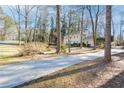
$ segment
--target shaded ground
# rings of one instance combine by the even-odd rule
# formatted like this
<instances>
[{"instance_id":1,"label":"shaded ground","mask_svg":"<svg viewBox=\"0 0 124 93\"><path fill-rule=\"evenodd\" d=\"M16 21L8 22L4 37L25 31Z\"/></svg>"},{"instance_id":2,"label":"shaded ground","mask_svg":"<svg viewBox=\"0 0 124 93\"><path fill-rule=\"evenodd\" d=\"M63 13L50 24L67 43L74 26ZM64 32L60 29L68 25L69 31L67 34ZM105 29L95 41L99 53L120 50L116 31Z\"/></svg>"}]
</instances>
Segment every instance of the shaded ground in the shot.
<instances>
[{"instance_id":1,"label":"shaded ground","mask_svg":"<svg viewBox=\"0 0 124 93\"><path fill-rule=\"evenodd\" d=\"M112 87L124 87L124 53L119 53L121 54L116 54L112 56L113 58L113 62L109 63L105 63L103 60L103 58L97 58L96 60L83 62L69 67L51 74L33 81L29 82L19 86L17 87L23 87L36 88L43 87L41 88L48 87L60 87L58 88L67 87Z\"/></svg>"},{"instance_id":2,"label":"shaded ground","mask_svg":"<svg viewBox=\"0 0 124 93\"><path fill-rule=\"evenodd\" d=\"M106 83L105 84L100 86L100 87L109 88L124 88L124 71L122 71L122 72L111 79Z\"/></svg>"},{"instance_id":3,"label":"shaded ground","mask_svg":"<svg viewBox=\"0 0 124 93\"><path fill-rule=\"evenodd\" d=\"M88 62L77 64L73 66L71 66L67 68L56 72L46 76L38 79L36 80L34 80L21 86L17 86L20 87L28 87L35 88L39 87L37 88L42 87L60 87L58 88L62 87L60 88L65 87L88 87L88 84L97 76L95 72L100 70L101 69L103 69L98 67L99 64L100 66L101 67L101 65L102 65L105 63L99 62L101 63L96 63L96 61L92 62L88 61L90 62ZM101 59L96 59L99 60Z\"/></svg>"},{"instance_id":4,"label":"shaded ground","mask_svg":"<svg viewBox=\"0 0 124 93\"><path fill-rule=\"evenodd\" d=\"M108 69L108 73L107 71L106 75L110 74L110 75L113 74L114 76L113 77L106 80L103 79L103 81L107 81L105 83L99 86L99 87L110 88L124 88L124 53L119 53L121 54L116 55L116 57L121 57L119 58L117 58L113 64L111 65L109 65ZM119 59L119 61L118 63L116 60ZM104 76L106 77L108 76Z\"/></svg>"}]
</instances>

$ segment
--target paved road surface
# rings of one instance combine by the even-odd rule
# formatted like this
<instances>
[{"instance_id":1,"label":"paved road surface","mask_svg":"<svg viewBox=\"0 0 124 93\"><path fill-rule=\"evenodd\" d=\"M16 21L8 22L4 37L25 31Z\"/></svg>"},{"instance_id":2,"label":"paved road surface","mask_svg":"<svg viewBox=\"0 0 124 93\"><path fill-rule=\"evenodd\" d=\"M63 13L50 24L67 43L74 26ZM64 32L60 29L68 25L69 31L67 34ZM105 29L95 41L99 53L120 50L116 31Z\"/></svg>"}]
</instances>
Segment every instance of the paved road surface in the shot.
<instances>
[{"instance_id":1,"label":"paved road surface","mask_svg":"<svg viewBox=\"0 0 124 93\"><path fill-rule=\"evenodd\" d=\"M36 60L28 62L23 62L12 64L1 66L0 67L0 87L14 87L16 86L24 83L38 78L48 74L56 71L67 67L72 65L75 64L82 62L86 60L93 60L99 57L102 57L104 54L104 52L102 51L94 53L92 53L82 54L66 56L61 57L48 60ZM124 52L124 50L120 49L112 49L112 54L114 54Z\"/></svg>"}]
</instances>

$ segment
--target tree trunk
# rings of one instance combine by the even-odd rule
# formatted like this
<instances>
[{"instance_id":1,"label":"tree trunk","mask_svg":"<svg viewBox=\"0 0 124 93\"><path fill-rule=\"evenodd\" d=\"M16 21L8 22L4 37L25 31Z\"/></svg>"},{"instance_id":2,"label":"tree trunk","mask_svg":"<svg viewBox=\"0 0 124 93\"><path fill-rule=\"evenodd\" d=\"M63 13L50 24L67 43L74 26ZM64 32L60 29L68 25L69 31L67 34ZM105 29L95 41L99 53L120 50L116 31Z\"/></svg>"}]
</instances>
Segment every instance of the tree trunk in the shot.
<instances>
[{"instance_id":1,"label":"tree trunk","mask_svg":"<svg viewBox=\"0 0 124 93\"><path fill-rule=\"evenodd\" d=\"M18 4L18 22L19 20L18 24L19 22L18 27L18 35L19 41L19 45L21 45L21 28L20 24L21 26L20 22L21 18L20 17L20 6Z\"/></svg>"},{"instance_id":2,"label":"tree trunk","mask_svg":"<svg viewBox=\"0 0 124 93\"><path fill-rule=\"evenodd\" d=\"M83 34L84 26L83 28L84 20L84 7L82 5L82 18L81 25L81 29L80 40L81 38L80 43L80 48L84 47L83 46Z\"/></svg>"},{"instance_id":3,"label":"tree trunk","mask_svg":"<svg viewBox=\"0 0 124 93\"><path fill-rule=\"evenodd\" d=\"M96 49L96 36L98 23L99 15L99 4L97 7L97 10L95 14L95 19L93 17L92 13L91 6L88 7L88 9L90 16L92 27L92 35L93 33L92 37L93 36L94 50ZM93 21L95 20L95 22Z\"/></svg>"},{"instance_id":4,"label":"tree trunk","mask_svg":"<svg viewBox=\"0 0 124 93\"><path fill-rule=\"evenodd\" d=\"M37 7L36 10L35 22L34 27L33 40L35 43L36 41L36 33L37 27L37 23L38 11L39 7Z\"/></svg>"},{"instance_id":5,"label":"tree trunk","mask_svg":"<svg viewBox=\"0 0 124 93\"><path fill-rule=\"evenodd\" d=\"M28 37L27 24L27 15L25 18L25 43L29 42L28 41Z\"/></svg>"},{"instance_id":6,"label":"tree trunk","mask_svg":"<svg viewBox=\"0 0 124 93\"><path fill-rule=\"evenodd\" d=\"M70 47L71 49L71 39L70 41L71 37L70 35L71 29L72 26L71 25L72 18L72 14L70 13L72 13L70 9L69 16L69 20L68 33L68 50L69 54L71 51Z\"/></svg>"},{"instance_id":7,"label":"tree trunk","mask_svg":"<svg viewBox=\"0 0 124 93\"><path fill-rule=\"evenodd\" d=\"M56 27L57 31L57 49L56 53L60 53L61 51L61 37L60 24L60 6L58 5L56 5L57 11L56 15L57 13L57 21L56 19L57 23L56 26L57 28Z\"/></svg>"},{"instance_id":8,"label":"tree trunk","mask_svg":"<svg viewBox=\"0 0 124 93\"><path fill-rule=\"evenodd\" d=\"M111 5L107 5L106 8L106 25L105 38L105 49L104 58L106 62L110 62L111 60Z\"/></svg>"},{"instance_id":9,"label":"tree trunk","mask_svg":"<svg viewBox=\"0 0 124 93\"><path fill-rule=\"evenodd\" d=\"M95 29L94 24L95 26L93 19L91 12L91 10L89 10L91 20L92 26L92 34L94 47L94 51L96 48L95 38L95 34L94 27Z\"/></svg>"},{"instance_id":10,"label":"tree trunk","mask_svg":"<svg viewBox=\"0 0 124 93\"><path fill-rule=\"evenodd\" d=\"M97 7L97 11L95 17L96 15L95 22L94 34L93 38L94 36L94 49L96 49L96 41L97 35L96 37L97 33L98 22L99 14L99 4Z\"/></svg>"},{"instance_id":11,"label":"tree trunk","mask_svg":"<svg viewBox=\"0 0 124 93\"><path fill-rule=\"evenodd\" d=\"M70 47L71 48L70 36L69 33L70 35L70 27L68 30L68 50L69 54L71 51Z\"/></svg>"},{"instance_id":12,"label":"tree trunk","mask_svg":"<svg viewBox=\"0 0 124 93\"><path fill-rule=\"evenodd\" d=\"M28 41L28 33L27 29L28 25L28 12L26 4L25 7L25 43L29 42Z\"/></svg>"}]
</instances>

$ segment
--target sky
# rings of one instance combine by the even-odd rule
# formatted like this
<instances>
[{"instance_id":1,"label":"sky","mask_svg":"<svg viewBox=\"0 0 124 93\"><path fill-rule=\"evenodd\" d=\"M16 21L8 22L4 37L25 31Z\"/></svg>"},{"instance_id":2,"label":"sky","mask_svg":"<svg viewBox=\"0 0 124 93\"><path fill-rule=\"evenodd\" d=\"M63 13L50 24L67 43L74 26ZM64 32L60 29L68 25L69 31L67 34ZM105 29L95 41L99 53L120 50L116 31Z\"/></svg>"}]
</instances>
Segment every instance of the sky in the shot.
<instances>
[{"instance_id":1,"label":"sky","mask_svg":"<svg viewBox=\"0 0 124 93\"><path fill-rule=\"evenodd\" d=\"M112 10L113 19L115 26L114 24L115 32L116 35L120 33L120 24L121 14L122 16L122 20L124 20L124 6L120 5L116 6L113 6L113 12ZM124 30L124 26L123 25L122 30ZM124 32L123 33L124 35Z\"/></svg>"},{"instance_id":2,"label":"sky","mask_svg":"<svg viewBox=\"0 0 124 93\"><path fill-rule=\"evenodd\" d=\"M122 17L124 20L124 6L120 5L117 5L112 7L112 11L113 19L112 17L114 24L115 33L117 36L120 32L120 22L121 14L123 14L123 17ZM3 9L4 13L12 17L13 17L12 14L8 8L8 6L1 6ZM65 6L65 12L66 10L68 7L69 6ZM51 9L48 10L51 11L52 14L53 10ZM124 29L124 25L123 28L121 29ZM32 16L32 18L33 18L33 17Z\"/></svg>"}]
</instances>

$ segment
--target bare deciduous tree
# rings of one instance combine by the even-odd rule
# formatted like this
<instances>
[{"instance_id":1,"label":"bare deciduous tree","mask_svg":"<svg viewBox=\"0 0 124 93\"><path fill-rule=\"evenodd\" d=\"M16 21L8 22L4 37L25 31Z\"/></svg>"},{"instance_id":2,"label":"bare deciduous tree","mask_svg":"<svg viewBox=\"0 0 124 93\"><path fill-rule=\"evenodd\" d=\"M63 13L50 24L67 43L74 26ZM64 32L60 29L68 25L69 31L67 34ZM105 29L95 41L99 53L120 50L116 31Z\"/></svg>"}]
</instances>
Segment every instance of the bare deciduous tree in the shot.
<instances>
[{"instance_id":1,"label":"bare deciduous tree","mask_svg":"<svg viewBox=\"0 0 124 93\"><path fill-rule=\"evenodd\" d=\"M85 6L82 6L82 15L81 28L80 41L80 48L84 47L83 46L83 37L84 25L84 12Z\"/></svg>"},{"instance_id":2,"label":"bare deciduous tree","mask_svg":"<svg viewBox=\"0 0 124 93\"><path fill-rule=\"evenodd\" d=\"M96 8L96 12L95 10L93 14L92 11L92 6L87 6L87 8L89 12L90 17L92 26L92 33L93 37L94 49L96 49L96 34L97 28L98 24L97 26L98 22L99 14L100 13L99 9L99 5L94 8ZM95 14L95 17L93 19L93 15ZM94 7L94 6L93 5L93 7Z\"/></svg>"},{"instance_id":3,"label":"bare deciduous tree","mask_svg":"<svg viewBox=\"0 0 124 93\"><path fill-rule=\"evenodd\" d=\"M57 35L57 49L56 53L60 53L61 51L61 36L60 23L60 5L56 5L56 13L57 17L56 20L57 22L56 23Z\"/></svg>"}]
</instances>

